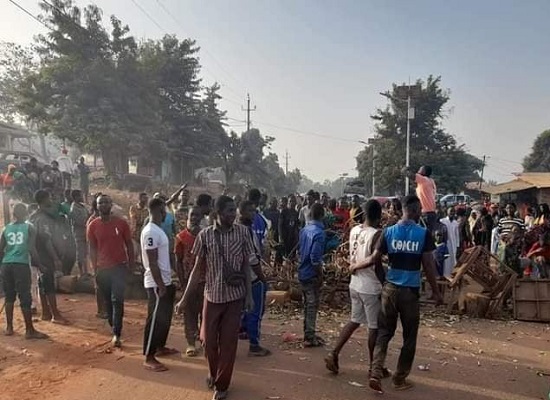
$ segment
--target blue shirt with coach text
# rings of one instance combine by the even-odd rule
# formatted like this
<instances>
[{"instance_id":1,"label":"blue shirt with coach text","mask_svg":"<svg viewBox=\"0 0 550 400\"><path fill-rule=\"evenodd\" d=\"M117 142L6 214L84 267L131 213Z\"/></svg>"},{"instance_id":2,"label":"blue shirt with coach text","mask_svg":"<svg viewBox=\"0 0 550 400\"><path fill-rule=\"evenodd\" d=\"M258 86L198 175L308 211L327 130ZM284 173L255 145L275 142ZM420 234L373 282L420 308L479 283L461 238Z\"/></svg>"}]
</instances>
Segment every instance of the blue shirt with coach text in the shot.
<instances>
[{"instance_id":1,"label":"blue shirt with coach text","mask_svg":"<svg viewBox=\"0 0 550 400\"><path fill-rule=\"evenodd\" d=\"M421 287L421 267L422 253L431 252L435 250L435 245L432 237L429 231L425 228L411 221L400 221L396 224L383 230L383 234L380 239L377 246L378 250L384 254L388 254L389 264L389 268L386 277L387 281L397 286L417 288Z\"/></svg>"}]
</instances>

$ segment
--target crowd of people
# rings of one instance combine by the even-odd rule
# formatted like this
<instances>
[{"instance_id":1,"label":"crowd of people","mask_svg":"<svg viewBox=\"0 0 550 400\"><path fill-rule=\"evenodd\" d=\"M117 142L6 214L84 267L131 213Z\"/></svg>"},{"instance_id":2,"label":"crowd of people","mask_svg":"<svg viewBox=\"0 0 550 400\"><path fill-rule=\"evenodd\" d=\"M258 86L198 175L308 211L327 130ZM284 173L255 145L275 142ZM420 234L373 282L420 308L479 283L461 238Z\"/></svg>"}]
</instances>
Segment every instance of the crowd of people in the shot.
<instances>
[{"instance_id":1,"label":"crowd of people","mask_svg":"<svg viewBox=\"0 0 550 400\"><path fill-rule=\"evenodd\" d=\"M183 314L187 357L197 356L203 347L209 370L207 386L214 391L214 399L226 399L233 371L239 338L248 341L250 357L266 357L272 352L261 343L261 328L268 285L264 265L296 259L297 276L302 288L304 311L304 348L323 346L326 342L317 332L317 322L326 256L343 244L349 246L351 315L334 348L324 360L331 373L339 373L339 352L359 326L366 325L369 331L368 348L370 358L369 387L382 394L382 379L391 377L395 390L406 390L413 386L408 378L414 359L420 319L419 302L421 283L424 275L432 289L432 297L438 305L443 303L436 280L450 275L461 252L471 245L491 246L491 237L495 228L505 259L513 269L512 251L519 235L526 229L511 203L506 206L507 215L489 225L486 206L479 211L450 208L441 216L436 203L436 186L426 165L416 173L404 170L417 184L416 194L382 204L374 198L361 205L360 197L332 199L325 193L310 191L303 198L297 194L271 200L258 189L248 189L245 197L221 195L216 199L203 192L192 201L186 184L171 195L141 193L137 203L130 207L128 218L113 210L113 200L106 194L95 195L89 212L82 190L65 191L65 200L61 203L50 186L36 190L30 218L26 206L18 203L13 209L13 222L6 226L0 240L0 256L6 307L6 334L12 335L14 302L18 294L29 340L47 338L32 325L31 265L39 271L39 293L43 319L62 324L68 323L57 307L55 291L55 272L71 273L75 263L81 275L93 274L95 282L99 318L105 318L112 329L112 346L123 346L124 298L127 271L142 267L144 287L148 295L147 317L143 340L144 368L157 373L168 369L158 358L179 352L166 346L174 313ZM519 259L519 267L547 275L548 235L544 234L540 243ZM56 240L59 218L65 218L70 225L76 257L69 266ZM395 333L399 318L403 328L403 344L396 370L392 375L385 365L388 346ZM544 212L532 220L532 226L546 226L549 220L548 207L540 207ZM181 298L177 299L176 281L182 289Z\"/></svg>"}]
</instances>

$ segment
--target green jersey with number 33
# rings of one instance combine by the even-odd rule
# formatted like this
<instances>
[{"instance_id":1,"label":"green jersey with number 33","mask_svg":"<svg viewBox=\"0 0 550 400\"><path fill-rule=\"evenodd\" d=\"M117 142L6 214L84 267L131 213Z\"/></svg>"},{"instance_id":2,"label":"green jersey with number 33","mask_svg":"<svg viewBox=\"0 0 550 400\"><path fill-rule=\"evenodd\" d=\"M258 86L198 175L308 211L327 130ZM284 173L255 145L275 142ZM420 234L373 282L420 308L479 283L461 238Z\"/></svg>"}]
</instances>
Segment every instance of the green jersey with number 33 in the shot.
<instances>
[{"instance_id":1,"label":"green jersey with number 33","mask_svg":"<svg viewBox=\"0 0 550 400\"><path fill-rule=\"evenodd\" d=\"M30 265L29 242L29 223L11 223L5 227L3 234L6 243L5 252L2 261L3 264L19 264Z\"/></svg>"}]
</instances>

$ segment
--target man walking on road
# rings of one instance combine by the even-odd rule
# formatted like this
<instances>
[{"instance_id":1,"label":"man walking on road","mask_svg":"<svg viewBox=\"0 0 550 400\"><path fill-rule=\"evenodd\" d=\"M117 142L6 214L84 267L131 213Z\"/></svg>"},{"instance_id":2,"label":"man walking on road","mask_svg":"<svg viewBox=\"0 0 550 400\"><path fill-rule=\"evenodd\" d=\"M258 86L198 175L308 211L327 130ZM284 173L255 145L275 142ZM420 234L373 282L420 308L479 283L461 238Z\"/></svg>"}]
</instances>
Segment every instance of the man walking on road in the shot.
<instances>
[{"instance_id":1,"label":"man walking on road","mask_svg":"<svg viewBox=\"0 0 550 400\"><path fill-rule=\"evenodd\" d=\"M175 294L175 288L172 284L171 275L169 239L161 227L162 222L166 216L166 206L163 200L159 198L153 198L149 204L149 222L143 229L141 235L141 244L142 258L145 271L144 276L144 284L148 297L148 314L144 334L144 342L143 351L146 358L144 365L146 369L156 372L166 371L167 367L156 359L154 355L166 355L175 353L165 347L169 333L172 319Z\"/></svg>"},{"instance_id":2,"label":"man walking on road","mask_svg":"<svg viewBox=\"0 0 550 400\"><path fill-rule=\"evenodd\" d=\"M316 335L316 325L317 317L320 301L320 289L323 283L323 258L326 239L323 223L324 213L324 208L321 204L317 203L311 206L311 219L300 232L299 246L300 252L300 263L298 269L298 277L302 287L304 302L304 347L319 347L324 345L324 341Z\"/></svg>"},{"instance_id":3,"label":"man walking on road","mask_svg":"<svg viewBox=\"0 0 550 400\"><path fill-rule=\"evenodd\" d=\"M253 245L246 227L234 223L236 216L236 205L230 197L221 195L217 200L215 209L217 219L214 225L202 230L198 235L195 241L193 253L197 258L182 303L187 304L195 294L202 276L206 273L205 297L202 332L209 369L207 381L208 387L215 390L213 400L221 400L226 398L233 371L236 354L241 315L244 306L247 310L253 310L253 302L251 294L251 281L249 259L254 252Z\"/></svg>"},{"instance_id":4,"label":"man walking on road","mask_svg":"<svg viewBox=\"0 0 550 400\"><path fill-rule=\"evenodd\" d=\"M89 216L88 211L85 206L82 191L78 190L73 190L71 194L73 201L70 207L69 218L76 245L77 262L79 270L81 276L88 273L87 263L88 257L88 244L86 238L86 227Z\"/></svg>"},{"instance_id":5,"label":"man walking on road","mask_svg":"<svg viewBox=\"0 0 550 400\"><path fill-rule=\"evenodd\" d=\"M381 262L374 266L364 266L363 262L374 252L374 248L382 232L378 229L382 216L382 208L379 202L375 200L370 200L363 206L362 213L366 221L361 225L355 226L350 232L350 262L351 280L349 285L351 304L351 319L342 330L335 348L325 359L326 367L336 375L339 371L338 357L341 350L357 329L363 324L368 327L368 345L370 366L369 373L372 367L373 355L378 332L378 318L381 307L380 295L382 291L382 285L384 281L384 272ZM385 376L390 374L385 369Z\"/></svg>"},{"instance_id":6,"label":"man walking on road","mask_svg":"<svg viewBox=\"0 0 550 400\"><path fill-rule=\"evenodd\" d=\"M14 334L13 322L15 297L19 295L20 306L24 319L26 331L25 339L48 339L47 335L35 330L32 320L31 271L30 265L31 255L40 269L45 269L39 263L39 258L36 252L35 244L36 240L36 230L32 225L26 222L27 216L27 210L24 204L19 203L15 205L13 213L14 221L5 227L0 239L0 256L1 264L0 269L5 297L6 328L4 334L9 337Z\"/></svg>"},{"instance_id":7,"label":"man walking on road","mask_svg":"<svg viewBox=\"0 0 550 400\"><path fill-rule=\"evenodd\" d=\"M92 267L95 274L98 287L104 299L109 323L113 331L112 345L121 348L121 336L123 323L125 282L128 269L133 270L135 259L133 244L129 226L126 221L111 214L112 204L111 197L102 194L97 200L100 217L95 219L87 227L87 237L89 242Z\"/></svg>"},{"instance_id":8,"label":"man walking on road","mask_svg":"<svg viewBox=\"0 0 550 400\"><path fill-rule=\"evenodd\" d=\"M417 196L421 204L421 208L422 218L426 227L432 235L437 228L437 213L436 215L437 207L436 202L437 190L435 182L431 177L432 173L432 169L431 166L421 166L417 173L413 173L410 169L404 168L402 172L417 183L416 192Z\"/></svg>"},{"instance_id":9,"label":"man walking on road","mask_svg":"<svg viewBox=\"0 0 550 400\"><path fill-rule=\"evenodd\" d=\"M436 300L436 304L443 304L436 282L435 260L433 256L435 245L430 232L417 224L421 214L421 207L419 198L411 194L402 200L403 210L403 217L397 224L385 229L377 244L374 254L366 259L363 265L372 265L381 261L381 257L387 253L389 261L389 267L382 293L382 307L378 322L379 328L375 351L371 378L368 385L378 393L382 393L381 382L388 346L395 333L397 326L397 319L401 320L403 332L403 344L399 358L397 368L392 380L395 390L406 390L411 388L412 384L406 379L410 373L414 359L420 318L419 305L419 292L422 278L421 265L432 290L433 296Z\"/></svg>"}]
</instances>

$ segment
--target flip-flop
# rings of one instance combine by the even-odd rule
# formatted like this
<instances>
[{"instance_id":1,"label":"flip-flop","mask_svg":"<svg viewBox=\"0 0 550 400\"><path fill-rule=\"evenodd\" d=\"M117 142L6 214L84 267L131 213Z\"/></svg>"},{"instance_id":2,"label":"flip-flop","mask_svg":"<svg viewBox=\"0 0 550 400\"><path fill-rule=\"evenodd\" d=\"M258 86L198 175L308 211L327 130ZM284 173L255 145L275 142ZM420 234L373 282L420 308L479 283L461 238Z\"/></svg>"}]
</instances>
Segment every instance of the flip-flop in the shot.
<instances>
[{"instance_id":1,"label":"flip-flop","mask_svg":"<svg viewBox=\"0 0 550 400\"><path fill-rule=\"evenodd\" d=\"M12 330L7 330L7 329L3 331L3 335L6 336L12 336L14 335L14 331Z\"/></svg>"},{"instance_id":2,"label":"flip-flop","mask_svg":"<svg viewBox=\"0 0 550 400\"><path fill-rule=\"evenodd\" d=\"M168 356L172 355L179 354L179 352L177 349L171 348L164 348L160 350L157 350L156 355L157 356L161 357L164 356Z\"/></svg>"},{"instance_id":3,"label":"flip-flop","mask_svg":"<svg viewBox=\"0 0 550 400\"><path fill-rule=\"evenodd\" d=\"M383 390L382 388L380 379L374 378L370 378L369 381L369 387L374 391L379 394L383 394Z\"/></svg>"},{"instance_id":4,"label":"flip-flop","mask_svg":"<svg viewBox=\"0 0 550 400\"><path fill-rule=\"evenodd\" d=\"M57 319L53 318L49 321L52 323L58 325L62 325L64 326L69 325L69 321L63 318L64 319Z\"/></svg>"},{"instance_id":5,"label":"flip-flop","mask_svg":"<svg viewBox=\"0 0 550 400\"><path fill-rule=\"evenodd\" d=\"M198 352L196 348L193 346L188 346L186 350L186 356L189 357L194 357L198 356Z\"/></svg>"},{"instance_id":6,"label":"flip-flop","mask_svg":"<svg viewBox=\"0 0 550 400\"><path fill-rule=\"evenodd\" d=\"M164 365L160 363L158 364L152 365L148 364L144 364L145 369L152 372L161 372L168 371L168 368Z\"/></svg>"}]
</instances>

